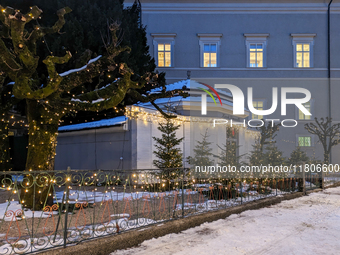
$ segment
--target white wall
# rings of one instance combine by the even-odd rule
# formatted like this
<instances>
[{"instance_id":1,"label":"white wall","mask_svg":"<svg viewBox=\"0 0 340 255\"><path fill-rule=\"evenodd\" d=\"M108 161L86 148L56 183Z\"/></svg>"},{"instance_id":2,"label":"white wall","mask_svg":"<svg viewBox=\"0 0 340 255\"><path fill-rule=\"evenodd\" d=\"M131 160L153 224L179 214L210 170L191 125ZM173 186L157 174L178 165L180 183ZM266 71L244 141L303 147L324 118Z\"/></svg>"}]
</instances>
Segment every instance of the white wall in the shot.
<instances>
[{"instance_id":1,"label":"white wall","mask_svg":"<svg viewBox=\"0 0 340 255\"><path fill-rule=\"evenodd\" d=\"M178 138L184 137L184 139L180 146L184 157L183 166L186 167L190 167L186 161L186 157L194 155L193 150L197 143L197 141L202 141L204 133L208 128L208 133L209 137L207 141L211 142L210 148L212 148L212 153L215 155L220 155L221 150L217 145L221 147L226 143L226 126L221 125L213 127L211 122L184 122L179 121L178 124L182 125L176 132ZM146 121L142 119L136 119L137 132L136 146L137 160L136 169L153 169L157 168L153 164L153 160L157 159L153 152L156 150L155 146L155 142L151 137L161 137L161 132L157 129L158 125L157 120L150 121ZM241 128L239 140L240 148L239 146L240 155L249 153L252 149L252 145L254 142L254 134L242 129ZM218 163L218 159L215 157L211 157L215 164Z\"/></svg>"}]
</instances>

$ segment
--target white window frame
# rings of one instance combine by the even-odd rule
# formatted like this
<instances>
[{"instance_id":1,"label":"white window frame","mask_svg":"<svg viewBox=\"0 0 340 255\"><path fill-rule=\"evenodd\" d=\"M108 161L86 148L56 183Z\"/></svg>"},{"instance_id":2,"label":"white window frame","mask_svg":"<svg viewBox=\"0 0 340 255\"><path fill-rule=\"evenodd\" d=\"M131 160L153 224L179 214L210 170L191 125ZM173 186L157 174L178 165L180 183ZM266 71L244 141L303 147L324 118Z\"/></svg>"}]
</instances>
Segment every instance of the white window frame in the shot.
<instances>
[{"instance_id":1,"label":"white window frame","mask_svg":"<svg viewBox=\"0 0 340 255\"><path fill-rule=\"evenodd\" d=\"M200 33L196 35L199 37L200 57L200 67L205 68L213 68L220 67L220 54L221 36L222 38L223 34L204 34ZM204 44L216 44L216 67L204 67Z\"/></svg>"},{"instance_id":2,"label":"white window frame","mask_svg":"<svg viewBox=\"0 0 340 255\"><path fill-rule=\"evenodd\" d=\"M245 43L246 45L246 64L247 68L266 68L267 66L267 39L269 36L269 34L255 34L245 33L244 36L246 39ZM251 67L250 64L250 44L262 44L263 54L263 67Z\"/></svg>"},{"instance_id":3,"label":"white window frame","mask_svg":"<svg viewBox=\"0 0 340 255\"><path fill-rule=\"evenodd\" d=\"M308 122L313 121L314 117L313 118L314 114L314 105L315 101L314 98L311 98L309 102L310 102L310 109L312 116L311 114L311 119L300 119L299 116L299 110L296 106L295 114L296 120L300 121L304 121Z\"/></svg>"},{"instance_id":4,"label":"white window frame","mask_svg":"<svg viewBox=\"0 0 340 255\"><path fill-rule=\"evenodd\" d=\"M167 34L163 33L151 33L152 38L153 37L154 57L157 68L171 68L175 66L174 56L175 56L174 52L175 38L177 35L176 33ZM161 67L158 66L158 44L170 44L171 48L171 63L169 67L165 66Z\"/></svg>"},{"instance_id":5,"label":"white window frame","mask_svg":"<svg viewBox=\"0 0 340 255\"><path fill-rule=\"evenodd\" d=\"M314 52L313 48L314 44L314 36L315 38L316 34L291 34L292 39L293 51L293 64L294 68L303 69L313 68L314 66ZM296 55L296 45L299 44L309 44L309 53L310 63L309 67L299 67L297 66Z\"/></svg>"},{"instance_id":6,"label":"white window frame","mask_svg":"<svg viewBox=\"0 0 340 255\"><path fill-rule=\"evenodd\" d=\"M297 148L298 146L302 148L313 148L314 146L314 135L306 134L296 134L296 144ZM311 146L299 146L299 137L310 137L311 139Z\"/></svg>"}]
</instances>

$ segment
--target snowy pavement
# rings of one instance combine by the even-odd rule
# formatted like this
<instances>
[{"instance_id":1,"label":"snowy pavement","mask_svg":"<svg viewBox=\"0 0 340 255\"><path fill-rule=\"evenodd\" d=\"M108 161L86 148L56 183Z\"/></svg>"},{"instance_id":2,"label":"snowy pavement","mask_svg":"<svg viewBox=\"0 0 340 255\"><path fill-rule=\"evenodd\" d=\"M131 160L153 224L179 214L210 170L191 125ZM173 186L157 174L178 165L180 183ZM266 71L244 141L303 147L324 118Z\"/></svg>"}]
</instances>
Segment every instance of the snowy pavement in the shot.
<instances>
[{"instance_id":1,"label":"snowy pavement","mask_svg":"<svg viewBox=\"0 0 340 255\"><path fill-rule=\"evenodd\" d=\"M169 234L163 237L146 241L138 247L125 250L118 250L110 255L118 255L159 254L166 255L181 254L185 255L196 254L268 254L272 255L293 254L340 254L340 243L339 239L340 229L340 187L329 189L300 198L283 202L279 204L265 208L257 210L246 211L237 215L232 215L226 218L210 223L205 223L197 227L189 229L178 234Z\"/></svg>"}]
</instances>

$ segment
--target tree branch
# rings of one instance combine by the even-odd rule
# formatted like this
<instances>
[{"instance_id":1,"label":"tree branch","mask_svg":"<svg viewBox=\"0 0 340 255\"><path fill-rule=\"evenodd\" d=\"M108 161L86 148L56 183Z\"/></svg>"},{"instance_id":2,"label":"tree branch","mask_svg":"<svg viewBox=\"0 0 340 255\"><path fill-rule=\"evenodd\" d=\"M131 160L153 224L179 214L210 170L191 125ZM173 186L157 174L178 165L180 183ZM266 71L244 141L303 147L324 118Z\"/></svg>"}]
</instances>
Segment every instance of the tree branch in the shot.
<instances>
[{"instance_id":1,"label":"tree branch","mask_svg":"<svg viewBox=\"0 0 340 255\"><path fill-rule=\"evenodd\" d=\"M24 73L26 72L21 73L20 77L17 77L14 84L13 93L17 98L22 99L26 98L29 99L42 99L47 97L53 93L58 90L58 87L63 78L58 75L55 69L55 64L62 64L67 63L72 56L70 52L66 52L68 53L63 57L48 56L43 62L47 67L49 75L49 80L46 87L33 91L30 85L30 73Z\"/></svg>"},{"instance_id":2,"label":"tree branch","mask_svg":"<svg viewBox=\"0 0 340 255\"><path fill-rule=\"evenodd\" d=\"M42 27L36 26L35 30L33 31L29 37L28 43L30 50L35 52L36 48L36 41L41 38L47 34L50 34L59 32L62 27L64 26L65 22L64 16L72 11L68 6L57 11L57 14L59 18L57 22L51 27ZM31 9L39 8L35 6ZM36 12L36 14L34 15L36 15L40 12ZM41 12L39 15L43 12L39 9Z\"/></svg>"}]
</instances>

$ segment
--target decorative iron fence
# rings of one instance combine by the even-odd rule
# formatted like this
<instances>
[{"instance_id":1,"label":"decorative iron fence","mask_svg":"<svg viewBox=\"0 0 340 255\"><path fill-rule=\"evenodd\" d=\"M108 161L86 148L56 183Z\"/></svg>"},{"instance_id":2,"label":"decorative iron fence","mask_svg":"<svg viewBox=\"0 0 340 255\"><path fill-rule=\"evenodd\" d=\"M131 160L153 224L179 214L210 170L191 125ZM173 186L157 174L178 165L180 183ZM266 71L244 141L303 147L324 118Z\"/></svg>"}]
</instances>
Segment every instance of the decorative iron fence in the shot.
<instances>
[{"instance_id":1,"label":"decorative iron fence","mask_svg":"<svg viewBox=\"0 0 340 255\"><path fill-rule=\"evenodd\" d=\"M188 169L176 169L175 174L170 174L171 178L163 178L160 172L154 170L116 171L112 170L108 171L100 170L93 171L73 170L65 171L4 172L0 174L0 214L2 218L0 224L0 254L25 254L68 245L103 236L111 235L130 230L209 211L223 209L252 201L285 193L298 191L298 178L271 179L247 179L199 178L188 177Z\"/></svg>"}]
</instances>

